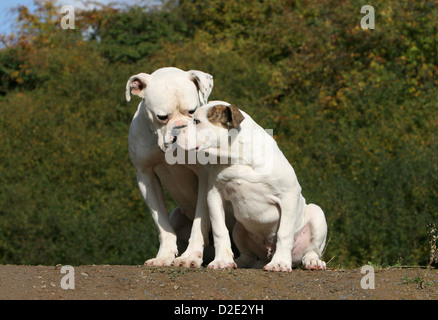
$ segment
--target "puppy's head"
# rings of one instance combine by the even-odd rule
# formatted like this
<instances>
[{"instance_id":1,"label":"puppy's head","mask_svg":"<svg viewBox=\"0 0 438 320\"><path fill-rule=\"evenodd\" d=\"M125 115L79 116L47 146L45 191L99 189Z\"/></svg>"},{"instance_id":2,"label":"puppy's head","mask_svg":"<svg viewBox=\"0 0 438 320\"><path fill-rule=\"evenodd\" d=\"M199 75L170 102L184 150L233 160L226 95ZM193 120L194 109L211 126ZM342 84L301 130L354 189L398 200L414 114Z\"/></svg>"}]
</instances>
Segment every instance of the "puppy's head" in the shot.
<instances>
[{"instance_id":1,"label":"puppy's head","mask_svg":"<svg viewBox=\"0 0 438 320\"><path fill-rule=\"evenodd\" d=\"M182 128L192 121L193 113L201 106L206 104L213 87L213 77L206 73L196 70L185 71L175 68L162 68L151 74L141 73L130 77L126 85L126 99L130 102L131 94L141 97L142 101L145 105L145 114L140 116L145 116L150 123L158 138L158 146L164 151L170 147L175 140L175 128Z\"/></svg>"},{"instance_id":2,"label":"puppy's head","mask_svg":"<svg viewBox=\"0 0 438 320\"><path fill-rule=\"evenodd\" d=\"M213 153L218 153L213 150L228 146L229 138L229 131L232 129L238 129L242 121L245 119L243 115L237 107L233 105L219 103L221 104L212 104L199 109L193 114L193 119L186 127L182 128L177 132L176 139L177 145L186 150L198 150L196 151L206 150L213 151Z\"/></svg>"}]
</instances>

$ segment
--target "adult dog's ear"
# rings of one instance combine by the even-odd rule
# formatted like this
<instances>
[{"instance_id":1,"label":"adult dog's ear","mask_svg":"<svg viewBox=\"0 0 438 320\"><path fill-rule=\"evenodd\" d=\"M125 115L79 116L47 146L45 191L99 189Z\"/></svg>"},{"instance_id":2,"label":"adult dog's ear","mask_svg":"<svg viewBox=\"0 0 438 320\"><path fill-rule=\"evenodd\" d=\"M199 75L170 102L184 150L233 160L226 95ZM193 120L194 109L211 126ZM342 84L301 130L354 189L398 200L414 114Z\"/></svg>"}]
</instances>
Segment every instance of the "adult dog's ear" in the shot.
<instances>
[{"instance_id":1,"label":"adult dog's ear","mask_svg":"<svg viewBox=\"0 0 438 320\"><path fill-rule=\"evenodd\" d=\"M221 126L227 129L237 128L244 119L245 119L243 115L237 107L233 105L227 105L229 106L221 105L217 105L212 107L208 110L207 115L208 121L216 125Z\"/></svg>"},{"instance_id":2,"label":"adult dog's ear","mask_svg":"<svg viewBox=\"0 0 438 320\"><path fill-rule=\"evenodd\" d=\"M147 85L150 80L151 76L149 74L143 73L139 73L139 74L131 76L128 81L126 85L126 89L125 94L126 100L129 102L131 98L130 94L136 95L142 97L140 98L144 98L144 93Z\"/></svg>"},{"instance_id":3,"label":"adult dog's ear","mask_svg":"<svg viewBox=\"0 0 438 320\"><path fill-rule=\"evenodd\" d=\"M197 88L201 104L202 105L203 105L207 104L209 95L210 95L213 88L213 76L207 73L201 71L195 70L190 70L188 72L190 80L193 81Z\"/></svg>"}]
</instances>

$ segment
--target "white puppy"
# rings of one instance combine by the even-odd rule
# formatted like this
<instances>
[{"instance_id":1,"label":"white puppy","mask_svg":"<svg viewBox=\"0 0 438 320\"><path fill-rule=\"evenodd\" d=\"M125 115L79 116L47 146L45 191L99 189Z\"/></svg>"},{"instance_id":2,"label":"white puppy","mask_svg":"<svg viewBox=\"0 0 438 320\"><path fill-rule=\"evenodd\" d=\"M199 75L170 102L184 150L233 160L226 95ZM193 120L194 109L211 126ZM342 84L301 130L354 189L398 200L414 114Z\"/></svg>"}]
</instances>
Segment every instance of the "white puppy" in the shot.
<instances>
[{"instance_id":1,"label":"white puppy","mask_svg":"<svg viewBox=\"0 0 438 320\"><path fill-rule=\"evenodd\" d=\"M206 103L213 86L213 76L197 70L185 71L175 68L162 68L151 74L141 73L130 77L126 85L126 99L130 102L130 93L142 98L131 124L129 134L129 150L131 159L137 170L137 179L140 190L149 208L159 232L160 247L156 258L145 261L145 265L164 266L172 265L196 267L201 266L204 246L208 241L208 234L210 226L206 201L206 191L207 177L204 173L204 167L199 165L170 165L166 163L164 151L171 142L166 140L169 135L169 131L180 122L191 118L196 109ZM169 217L162 188L160 181L176 202L178 206ZM190 242L182 256L173 261L178 252L177 232L183 242Z\"/></svg>"},{"instance_id":2,"label":"white puppy","mask_svg":"<svg viewBox=\"0 0 438 320\"><path fill-rule=\"evenodd\" d=\"M215 258L208 266L215 269L236 267L233 257L228 231L224 219L224 201L231 201L237 222L233 231L233 239L240 252L240 256L236 261L238 267L252 267L258 258L266 263L263 269L271 271L291 271L292 265L302 264L306 269L325 269L326 265L320 258L326 241L327 225L323 211L317 205L307 204L301 193L301 189L294 171L272 137L265 132L251 117L236 107L225 102L211 102L195 112L192 121L185 127L180 129L176 142L181 147L187 150L197 150L199 160L209 159L210 165L208 192L207 199L214 238Z\"/></svg>"}]
</instances>

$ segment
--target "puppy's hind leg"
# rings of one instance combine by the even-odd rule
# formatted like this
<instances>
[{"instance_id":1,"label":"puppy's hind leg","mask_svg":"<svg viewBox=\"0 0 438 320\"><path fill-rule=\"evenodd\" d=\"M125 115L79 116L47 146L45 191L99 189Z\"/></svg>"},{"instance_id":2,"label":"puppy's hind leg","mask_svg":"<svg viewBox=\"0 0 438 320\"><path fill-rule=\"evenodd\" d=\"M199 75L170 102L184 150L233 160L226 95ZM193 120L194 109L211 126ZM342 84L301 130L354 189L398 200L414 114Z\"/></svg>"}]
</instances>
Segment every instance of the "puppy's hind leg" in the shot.
<instances>
[{"instance_id":1,"label":"puppy's hind leg","mask_svg":"<svg viewBox=\"0 0 438 320\"><path fill-rule=\"evenodd\" d=\"M316 270L326 270L326 263L320 258L325 245L327 233L327 225L323 211L319 206L313 204L309 204L305 207L304 216L305 223L304 226L296 237L293 250L292 252L293 260L297 261L297 259L301 261L305 269Z\"/></svg>"}]
</instances>

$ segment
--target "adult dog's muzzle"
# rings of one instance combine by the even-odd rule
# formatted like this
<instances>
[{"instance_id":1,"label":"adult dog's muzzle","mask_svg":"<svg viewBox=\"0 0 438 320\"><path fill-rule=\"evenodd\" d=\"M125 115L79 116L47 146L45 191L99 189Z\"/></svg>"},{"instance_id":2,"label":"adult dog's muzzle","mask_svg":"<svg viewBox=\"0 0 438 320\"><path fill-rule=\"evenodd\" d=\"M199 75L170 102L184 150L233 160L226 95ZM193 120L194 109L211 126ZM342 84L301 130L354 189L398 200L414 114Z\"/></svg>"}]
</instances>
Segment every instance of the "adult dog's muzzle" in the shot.
<instances>
[{"instance_id":1,"label":"adult dog's muzzle","mask_svg":"<svg viewBox=\"0 0 438 320\"><path fill-rule=\"evenodd\" d=\"M181 124L183 125L179 125L175 126L172 128L170 133L171 139L169 139L169 142L165 141L164 142L164 146L166 150L170 148L177 140L179 135L181 132L181 130L187 127L187 124Z\"/></svg>"}]
</instances>

